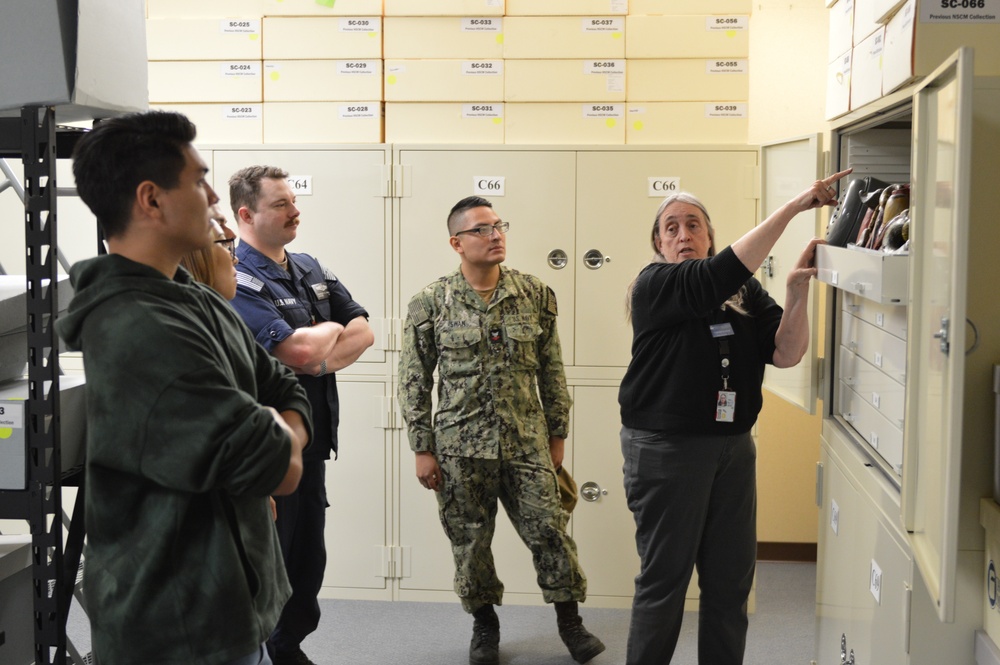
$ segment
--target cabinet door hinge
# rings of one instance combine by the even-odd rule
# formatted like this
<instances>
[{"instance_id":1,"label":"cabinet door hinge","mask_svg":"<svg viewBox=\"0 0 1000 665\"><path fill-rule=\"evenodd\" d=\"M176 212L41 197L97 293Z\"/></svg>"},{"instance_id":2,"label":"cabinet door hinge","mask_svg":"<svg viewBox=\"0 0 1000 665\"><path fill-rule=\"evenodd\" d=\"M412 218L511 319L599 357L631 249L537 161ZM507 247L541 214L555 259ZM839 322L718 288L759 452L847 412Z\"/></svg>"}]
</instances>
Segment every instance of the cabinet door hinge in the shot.
<instances>
[{"instance_id":1,"label":"cabinet door hinge","mask_svg":"<svg viewBox=\"0 0 1000 665\"><path fill-rule=\"evenodd\" d=\"M410 566L411 556L411 547L391 546L376 546L376 552L378 567L378 572L376 576L383 577L389 579L399 579L411 576Z\"/></svg>"},{"instance_id":2,"label":"cabinet door hinge","mask_svg":"<svg viewBox=\"0 0 1000 665\"><path fill-rule=\"evenodd\" d=\"M410 187L410 177L412 170L412 166L400 164L394 164L390 165L383 165L383 197L399 198L411 196Z\"/></svg>"},{"instance_id":3,"label":"cabinet door hinge","mask_svg":"<svg viewBox=\"0 0 1000 665\"><path fill-rule=\"evenodd\" d=\"M816 506L821 508L823 504L823 483L824 473L823 475L824 468L822 462L817 462L816 467L815 494L815 502Z\"/></svg>"},{"instance_id":4,"label":"cabinet door hinge","mask_svg":"<svg viewBox=\"0 0 1000 665\"><path fill-rule=\"evenodd\" d=\"M397 351L401 350L402 340L402 319L396 318L384 319L384 327L386 339L385 351Z\"/></svg>"},{"instance_id":5,"label":"cabinet door hinge","mask_svg":"<svg viewBox=\"0 0 1000 665\"><path fill-rule=\"evenodd\" d=\"M761 196L761 184L760 180L761 176L759 165L744 166L745 173L743 174L744 186L743 198L760 200Z\"/></svg>"},{"instance_id":6,"label":"cabinet door hinge","mask_svg":"<svg viewBox=\"0 0 1000 665\"><path fill-rule=\"evenodd\" d=\"M401 429L402 419L398 407L398 401L394 395L380 397L382 401L381 412L382 417L380 426L384 429Z\"/></svg>"}]
</instances>

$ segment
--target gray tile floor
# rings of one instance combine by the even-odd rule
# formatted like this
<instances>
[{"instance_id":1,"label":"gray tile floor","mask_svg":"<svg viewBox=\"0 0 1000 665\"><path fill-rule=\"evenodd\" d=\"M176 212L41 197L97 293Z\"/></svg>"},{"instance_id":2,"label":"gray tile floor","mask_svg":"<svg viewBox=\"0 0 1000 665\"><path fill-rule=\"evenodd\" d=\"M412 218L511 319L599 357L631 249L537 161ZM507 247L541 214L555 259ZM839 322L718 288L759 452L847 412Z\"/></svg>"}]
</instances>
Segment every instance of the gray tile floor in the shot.
<instances>
[{"instance_id":1,"label":"gray tile floor","mask_svg":"<svg viewBox=\"0 0 1000 665\"><path fill-rule=\"evenodd\" d=\"M302 646L318 665L364 665L387 664L432 665L465 665L468 661L468 646L472 622L455 603L391 603L326 600L322 602L324 615L319 629ZM815 624L815 565L806 563L759 563L756 595L757 611L751 616L745 665L808 665L813 656ZM551 608L507 605L497 609L501 622L501 665L569 665L573 663L557 636L554 613ZM586 626L606 643L607 651L590 662L594 665L624 664L629 612L625 610L587 608L584 604L582 611ZM687 613L673 665L695 665L697 661L697 614Z\"/></svg>"},{"instance_id":2,"label":"gray tile floor","mask_svg":"<svg viewBox=\"0 0 1000 665\"><path fill-rule=\"evenodd\" d=\"M321 600L323 615L319 629L304 642L303 648L318 665L466 665L472 622L456 603L429 603ZM813 656L815 624L815 565L806 563L778 563L759 562L755 611L750 620L745 665L808 665ZM548 607L506 605L497 609L501 622L501 665L573 665L557 634L554 611ZM591 661L592 665L621 665L624 661L629 612L624 610L590 608L584 605L581 612L588 628L605 642L608 651ZM673 665L696 665L697 615L689 612L685 617ZM89 652L89 625L75 602L68 626L68 635L81 654Z\"/></svg>"}]
</instances>

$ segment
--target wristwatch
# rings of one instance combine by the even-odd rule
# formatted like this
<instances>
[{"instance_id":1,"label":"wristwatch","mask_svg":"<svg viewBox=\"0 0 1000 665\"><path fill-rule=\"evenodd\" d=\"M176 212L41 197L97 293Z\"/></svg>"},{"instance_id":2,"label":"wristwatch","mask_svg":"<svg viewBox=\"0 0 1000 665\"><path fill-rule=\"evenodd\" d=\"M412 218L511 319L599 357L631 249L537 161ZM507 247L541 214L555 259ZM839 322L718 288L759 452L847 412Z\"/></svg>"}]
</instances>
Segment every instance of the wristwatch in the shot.
<instances>
[{"instance_id":1,"label":"wristwatch","mask_svg":"<svg viewBox=\"0 0 1000 665\"><path fill-rule=\"evenodd\" d=\"M319 373L315 376L321 377L327 374L328 370L326 360L321 360Z\"/></svg>"}]
</instances>

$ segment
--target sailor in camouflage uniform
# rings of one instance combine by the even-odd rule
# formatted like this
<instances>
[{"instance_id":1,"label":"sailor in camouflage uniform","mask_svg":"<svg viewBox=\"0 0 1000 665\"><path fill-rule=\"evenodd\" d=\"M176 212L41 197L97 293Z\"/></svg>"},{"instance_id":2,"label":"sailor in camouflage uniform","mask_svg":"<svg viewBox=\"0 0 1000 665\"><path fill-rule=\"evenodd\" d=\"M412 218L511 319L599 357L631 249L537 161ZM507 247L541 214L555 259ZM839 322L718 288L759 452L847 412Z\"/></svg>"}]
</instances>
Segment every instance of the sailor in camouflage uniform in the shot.
<instances>
[{"instance_id":1,"label":"sailor in camouflage uniform","mask_svg":"<svg viewBox=\"0 0 1000 665\"><path fill-rule=\"evenodd\" d=\"M606 647L583 627L577 604L586 598L586 580L578 561L575 543L565 531L568 516L561 508L555 470L562 462L570 406L556 325L557 305L554 293L537 278L500 265L505 258L506 222L501 222L488 200L472 196L457 203L448 216L450 244L461 257L461 268L421 290L409 303L399 374L399 396L420 483L437 492L440 520L451 543L456 566L455 587L465 610L475 616L470 656L471 665L498 664L499 622L493 606L502 603L503 586L497 576L491 550L498 498L532 555L544 601L555 604L559 633L576 662L586 663ZM431 393L436 367L439 374L438 407L432 418Z\"/></svg>"}]
</instances>

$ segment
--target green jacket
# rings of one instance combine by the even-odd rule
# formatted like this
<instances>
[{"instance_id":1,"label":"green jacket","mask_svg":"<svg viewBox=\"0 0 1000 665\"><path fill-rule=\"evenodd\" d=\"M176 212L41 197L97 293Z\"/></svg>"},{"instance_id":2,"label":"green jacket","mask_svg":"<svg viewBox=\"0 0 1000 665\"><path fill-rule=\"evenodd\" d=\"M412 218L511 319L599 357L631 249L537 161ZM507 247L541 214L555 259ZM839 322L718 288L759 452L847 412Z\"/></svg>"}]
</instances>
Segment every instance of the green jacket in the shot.
<instances>
[{"instance_id":1,"label":"green jacket","mask_svg":"<svg viewBox=\"0 0 1000 665\"><path fill-rule=\"evenodd\" d=\"M295 377L256 343L231 306L210 288L194 282L182 268L171 281L152 268L115 254L77 263L70 272L76 293L67 314L55 324L58 332L71 348L82 350L87 380L86 545L84 583L95 654L103 665L215 664L247 655L269 636L290 593L268 499L287 471L291 443L263 405L299 411L309 424L310 406Z\"/></svg>"},{"instance_id":2,"label":"green jacket","mask_svg":"<svg viewBox=\"0 0 1000 665\"><path fill-rule=\"evenodd\" d=\"M555 294L537 278L502 266L501 275L489 306L478 296L458 270L424 288L409 303L399 370L399 401L413 451L488 459L521 457L532 453L548 453L549 436L566 437L571 400L567 389L556 324L557 308ZM437 412L432 415L432 391L435 367L439 373Z\"/></svg>"}]
</instances>

